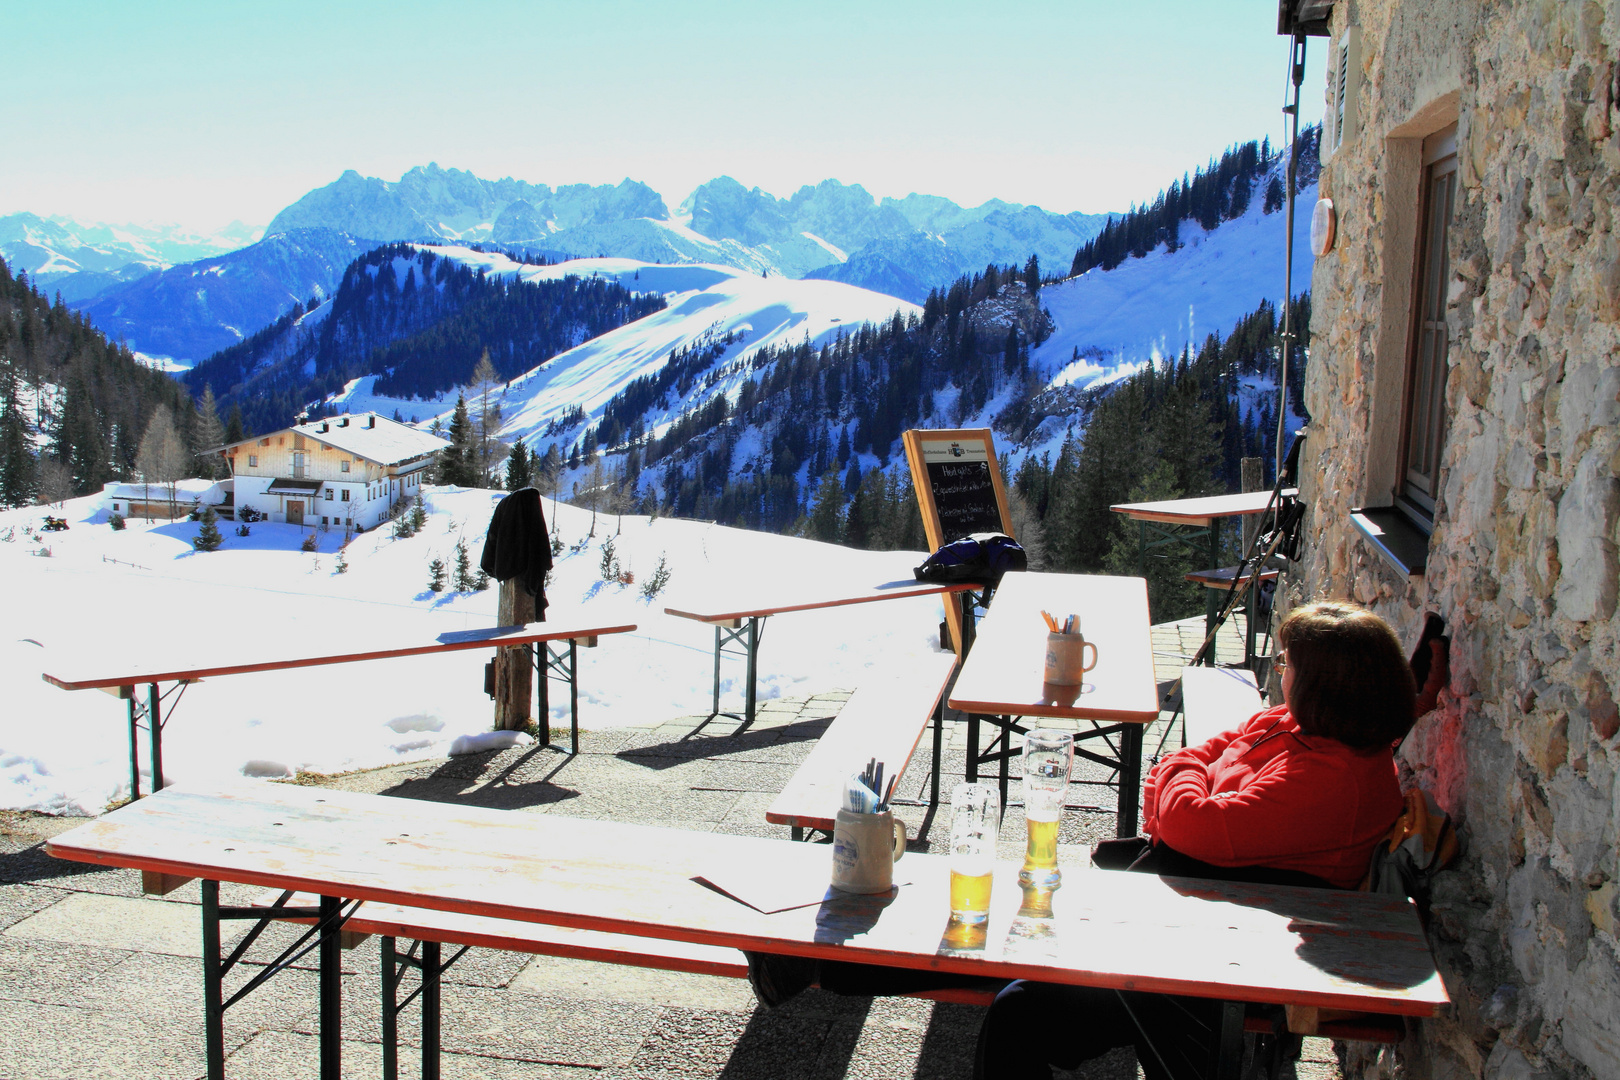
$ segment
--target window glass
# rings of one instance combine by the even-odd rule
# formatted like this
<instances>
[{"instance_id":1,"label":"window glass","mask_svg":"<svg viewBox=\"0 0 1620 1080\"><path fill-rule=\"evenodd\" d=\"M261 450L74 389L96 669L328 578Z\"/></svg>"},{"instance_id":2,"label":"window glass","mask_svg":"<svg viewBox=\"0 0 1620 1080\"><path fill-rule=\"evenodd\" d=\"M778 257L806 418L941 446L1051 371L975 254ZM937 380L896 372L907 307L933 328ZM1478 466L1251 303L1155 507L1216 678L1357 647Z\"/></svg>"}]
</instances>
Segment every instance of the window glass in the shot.
<instances>
[{"instance_id":1,"label":"window glass","mask_svg":"<svg viewBox=\"0 0 1620 1080\"><path fill-rule=\"evenodd\" d=\"M1457 165L1452 128L1449 147L1441 136L1426 142L1416 284L1406 392L1401 494L1406 505L1420 517L1432 521L1438 490L1440 463L1445 433L1445 393L1448 347L1446 297L1449 268L1447 232L1453 206ZM1433 154L1436 144L1441 154Z\"/></svg>"},{"instance_id":2,"label":"window glass","mask_svg":"<svg viewBox=\"0 0 1620 1080\"><path fill-rule=\"evenodd\" d=\"M350 471L351 467L351 462L348 460L344 460L340 462L340 471L346 473Z\"/></svg>"}]
</instances>

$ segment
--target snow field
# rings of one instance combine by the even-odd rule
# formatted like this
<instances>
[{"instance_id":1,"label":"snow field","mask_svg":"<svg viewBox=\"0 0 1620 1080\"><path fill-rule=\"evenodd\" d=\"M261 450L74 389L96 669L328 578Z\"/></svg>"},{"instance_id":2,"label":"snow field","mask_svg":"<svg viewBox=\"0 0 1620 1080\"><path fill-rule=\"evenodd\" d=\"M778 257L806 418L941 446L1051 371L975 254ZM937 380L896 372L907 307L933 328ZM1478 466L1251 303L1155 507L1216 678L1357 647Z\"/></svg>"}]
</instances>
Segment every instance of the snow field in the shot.
<instances>
[{"instance_id":1,"label":"snow field","mask_svg":"<svg viewBox=\"0 0 1620 1080\"><path fill-rule=\"evenodd\" d=\"M41 680L42 673L142 656L268 652L288 638L332 646L493 626L498 592L430 593L428 563L435 555L453 567L455 541L464 538L475 569L489 517L502 492L430 487L428 524L416 537L395 540L385 528L359 535L346 547L347 573L335 572L341 532L321 533L318 553L299 551L304 529L256 522L245 539L222 520L225 545L213 554L190 549L198 524L131 522L121 533L110 529L92 496L52 508L0 511L0 570L9 586L0 621L0 677L7 703L0 711L0 808L91 815L128 794L128 733L125 703L95 691L65 692ZM659 723L678 716L707 713L711 699L713 630L663 612L663 606L698 606L790 582L907 580L921 553L874 553L685 520L600 516L590 540L591 512L562 504L555 513L565 546L548 591L550 621L635 622L639 629L580 651L580 723L586 730ZM493 704L482 691L485 650L219 677L195 683L165 700L164 772L169 782L361 769L489 747L511 737L491 734ZM871 669L889 667L933 650L942 608L934 598L781 615L767 621L760 657L759 699L855 689ZM636 586L601 581L602 542L609 537ZM729 658L722 667L722 708L741 707L743 664ZM639 591L662 555L673 575L664 594L649 602ZM25 536L49 512L67 517L69 531ZM553 684L551 724L567 726L566 689Z\"/></svg>"}]
</instances>

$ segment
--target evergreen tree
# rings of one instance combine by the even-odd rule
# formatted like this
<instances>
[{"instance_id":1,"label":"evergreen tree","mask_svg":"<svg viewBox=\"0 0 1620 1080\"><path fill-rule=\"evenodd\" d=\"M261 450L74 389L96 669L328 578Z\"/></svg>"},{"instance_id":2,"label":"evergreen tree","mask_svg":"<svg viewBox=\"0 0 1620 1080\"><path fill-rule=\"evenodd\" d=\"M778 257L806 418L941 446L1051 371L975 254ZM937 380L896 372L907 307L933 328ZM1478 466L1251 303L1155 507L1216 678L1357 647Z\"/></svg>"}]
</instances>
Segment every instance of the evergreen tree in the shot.
<instances>
[{"instance_id":1,"label":"evergreen tree","mask_svg":"<svg viewBox=\"0 0 1620 1080\"><path fill-rule=\"evenodd\" d=\"M473 487L478 485L477 465L474 447L474 435L464 395L459 395L449 428L448 435L451 445L439 452L437 482L444 485Z\"/></svg>"},{"instance_id":2,"label":"evergreen tree","mask_svg":"<svg viewBox=\"0 0 1620 1080\"><path fill-rule=\"evenodd\" d=\"M429 590L434 593L440 593L444 591L446 583L444 562L439 557L434 557L430 562L429 567L430 573Z\"/></svg>"},{"instance_id":3,"label":"evergreen tree","mask_svg":"<svg viewBox=\"0 0 1620 1080\"><path fill-rule=\"evenodd\" d=\"M508 491L517 491L532 484L533 463L529 452L520 435L514 443L509 455L506 469L505 486Z\"/></svg>"},{"instance_id":4,"label":"evergreen tree","mask_svg":"<svg viewBox=\"0 0 1620 1080\"><path fill-rule=\"evenodd\" d=\"M227 443L239 442L248 437L244 428L242 411L239 404L233 403L229 412L225 427L223 441Z\"/></svg>"},{"instance_id":5,"label":"evergreen tree","mask_svg":"<svg viewBox=\"0 0 1620 1080\"><path fill-rule=\"evenodd\" d=\"M0 362L0 506L20 507L32 504L37 488L37 470L27 420L21 406L19 385L13 365L8 361Z\"/></svg>"},{"instance_id":6,"label":"evergreen tree","mask_svg":"<svg viewBox=\"0 0 1620 1080\"><path fill-rule=\"evenodd\" d=\"M216 449L225 442L224 431L218 416L216 401L211 386L205 386L203 395L196 407L196 416L193 426L193 454L195 458L198 476L209 479L218 479L224 474L225 464Z\"/></svg>"},{"instance_id":7,"label":"evergreen tree","mask_svg":"<svg viewBox=\"0 0 1620 1080\"><path fill-rule=\"evenodd\" d=\"M212 505L204 509L201 519L201 526L197 536L193 539L192 544L195 550L203 552L212 552L218 550L222 543L223 538L217 524L217 515Z\"/></svg>"},{"instance_id":8,"label":"evergreen tree","mask_svg":"<svg viewBox=\"0 0 1620 1080\"><path fill-rule=\"evenodd\" d=\"M807 535L812 539L833 543L841 542L843 538L844 520L844 489L835 472L829 470L822 477L814 497L812 510L809 516Z\"/></svg>"},{"instance_id":9,"label":"evergreen tree","mask_svg":"<svg viewBox=\"0 0 1620 1080\"><path fill-rule=\"evenodd\" d=\"M455 591L461 592L474 591L474 582L471 570L469 553L464 539L458 539L454 551L454 577L453 582Z\"/></svg>"}]
</instances>

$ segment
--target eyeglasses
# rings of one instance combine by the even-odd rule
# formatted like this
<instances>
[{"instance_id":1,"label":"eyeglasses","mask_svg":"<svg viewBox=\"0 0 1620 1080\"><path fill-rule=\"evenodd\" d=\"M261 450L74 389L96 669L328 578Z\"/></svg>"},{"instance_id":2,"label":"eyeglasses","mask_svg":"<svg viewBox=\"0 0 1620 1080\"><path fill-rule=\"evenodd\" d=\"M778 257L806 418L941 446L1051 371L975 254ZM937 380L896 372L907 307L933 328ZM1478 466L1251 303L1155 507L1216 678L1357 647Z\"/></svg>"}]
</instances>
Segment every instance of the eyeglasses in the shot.
<instances>
[{"instance_id":1,"label":"eyeglasses","mask_svg":"<svg viewBox=\"0 0 1620 1080\"><path fill-rule=\"evenodd\" d=\"M1286 655L1286 650L1280 650L1274 655L1272 666L1274 671L1281 673L1288 667L1288 663Z\"/></svg>"}]
</instances>

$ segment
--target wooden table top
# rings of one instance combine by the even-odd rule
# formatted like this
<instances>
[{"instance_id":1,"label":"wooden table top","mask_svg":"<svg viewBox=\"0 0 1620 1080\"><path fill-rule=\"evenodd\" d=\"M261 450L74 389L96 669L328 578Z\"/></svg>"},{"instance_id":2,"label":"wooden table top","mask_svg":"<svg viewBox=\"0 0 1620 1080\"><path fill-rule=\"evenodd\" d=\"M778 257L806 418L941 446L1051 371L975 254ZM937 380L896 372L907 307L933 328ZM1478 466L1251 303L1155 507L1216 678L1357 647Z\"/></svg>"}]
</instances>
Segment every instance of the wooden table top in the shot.
<instances>
[{"instance_id":1,"label":"wooden table top","mask_svg":"<svg viewBox=\"0 0 1620 1080\"><path fill-rule=\"evenodd\" d=\"M588 638L635 631L635 623L579 623L548 622L441 633L437 638L388 640L356 634L344 640L352 647L311 644L295 638L275 639L245 658L242 643L234 641L224 648L204 642L180 648L168 641L158 646L163 655L154 657L139 643L119 655L90 656L43 675L44 680L67 690L131 686L139 684L200 679L204 677L402 657L474 649L487 649L563 639Z\"/></svg>"},{"instance_id":2,"label":"wooden table top","mask_svg":"<svg viewBox=\"0 0 1620 1080\"><path fill-rule=\"evenodd\" d=\"M1244 885L1113 872L1067 869L1049 920L1021 917L1015 863L998 863L987 930L979 942L948 934L948 871L944 858L910 853L896 866L900 889L877 897L846 896L824 889L831 858L827 846L488 809L263 782L215 790L168 788L50 841L49 853L66 859L436 909L729 947L916 968L1275 1003L1429 1016L1448 1000L1412 905L1378 894ZM805 882L808 906L764 915L695 879L741 872L756 880Z\"/></svg>"},{"instance_id":3,"label":"wooden table top","mask_svg":"<svg viewBox=\"0 0 1620 1080\"><path fill-rule=\"evenodd\" d=\"M911 597L952 594L982 588L974 583L935 583L904 579L867 583L852 581L827 581L808 578L795 581L773 579L762 585L750 584L736 594L705 599L702 607L689 603L680 607L665 607L667 614L708 623L719 623L796 611L829 608Z\"/></svg>"},{"instance_id":4,"label":"wooden table top","mask_svg":"<svg viewBox=\"0 0 1620 1080\"><path fill-rule=\"evenodd\" d=\"M1175 524L1208 526L1213 519L1231 516L1246 516L1264 513L1271 502L1271 490L1258 491L1216 496L1189 498L1130 504L1111 505L1110 510L1133 519ZM1297 488L1285 488L1281 495L1290 496L1297 494Z\"/></svg>"},{"instance_id":5,"label":"wooden table top","mask_svg":"<svg viewBox=\"0 0 1620 1080\"><path fill-rule=\"evenodd\" d=\"M1150 723L1158 717L1159 699L1154 670L1146 584L1143 578L1026 572L1006 574L977 630L974 643L947 703L953 708L974 713ZM1081 687L1056 687L1043 684L1045 646L1048 629L1039 612L1048 611L1060 624L1070 612L1079 615L1083 637L1097 645L1097 663Z\"/></svg>"}]
</instances>

